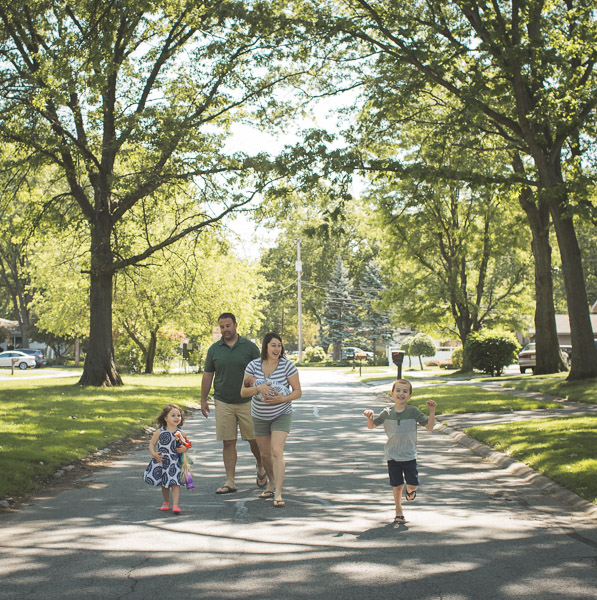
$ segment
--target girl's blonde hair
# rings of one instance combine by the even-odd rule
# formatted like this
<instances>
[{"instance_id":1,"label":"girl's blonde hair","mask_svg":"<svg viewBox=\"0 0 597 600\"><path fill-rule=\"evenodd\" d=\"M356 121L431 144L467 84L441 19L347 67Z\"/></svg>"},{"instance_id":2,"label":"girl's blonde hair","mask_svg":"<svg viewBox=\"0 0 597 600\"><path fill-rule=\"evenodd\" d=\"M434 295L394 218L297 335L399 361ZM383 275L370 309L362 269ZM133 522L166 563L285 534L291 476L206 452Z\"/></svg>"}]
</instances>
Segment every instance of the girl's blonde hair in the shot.
<instances>
[{"instance_id":1,"label":"girl's blonde hair","mask_svg":"<svg viewBox=\"0 0 597 600\"><path fill-rule=\"evenodd\" d=\"M181 416L180 426L184 425L184 413L182 409L176 404L169 404L163 408L159 416L155 419L155 423L163 427L167 426L166 425L166 418L169 413L174 409L176 409L180 412Z\"/></svg>"}]
</instances>

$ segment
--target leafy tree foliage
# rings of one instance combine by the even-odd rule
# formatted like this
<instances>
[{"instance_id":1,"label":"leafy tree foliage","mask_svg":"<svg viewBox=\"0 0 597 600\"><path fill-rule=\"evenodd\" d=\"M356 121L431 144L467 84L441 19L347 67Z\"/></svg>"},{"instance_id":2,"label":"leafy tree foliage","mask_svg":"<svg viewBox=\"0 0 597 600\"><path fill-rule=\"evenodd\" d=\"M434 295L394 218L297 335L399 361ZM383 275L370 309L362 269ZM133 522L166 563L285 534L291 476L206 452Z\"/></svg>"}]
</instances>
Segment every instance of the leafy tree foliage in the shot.
<instances>
[{"instance_id":1,"label":"leafy tree foliage","mask_svg":"<svg viewBox=\"0 0 597 600\"><path fill-rule=\"evenodd\" d=\"M353 286L342 258L338 257L333 271L330 276L327 288L323 317L326 342L333 345L333 360L340 360L342 345L344 341L353 337L358 326L354 296Z\"/></svg>"},{"instance_id":2,"label":"leafy tree foliage","mask_svg":"<svg viewBox=\"0 0 597 600\"><path fill-rule=\"evenodd\" d=\"M373 259L365 267L357 285L359 295L356 299L358 324L357 332L367 343L366 345L372 347L375 351L376 347L384 348L386 343L393 337L393 331L390 320L390 312L381 307L382 296L386 289L386 285L380 269Z\"/></svg>"},{"instance_id":3,"label":"leafy tree foliage","mask_svg":"<svg viewBox=\"0 0 597 600\"><path fill-rule=\"evenodd\" d=\"M512 157L512 181L536 190L538 200L547 207L556 232L562 263L572 334L572 344L583 357L571 368L569 379L597 376L597 351L594 346L585 285L578 242L571 213L580 206L594 214L596 208L587 198L586 183L591 167L590 141L594 136L594 112L597 96L594 45L597 22L593 9L558 0L550 3L523 2L519 3L446 2L442 1L350 0L341 4L334 2L312 4L313 12L328 31L340 32L343 41L354 40L348 56L368 60L382 93L375 95L378 106L401 99L414 107L413 99L429 98L439 86L454 100L455 111L471 114L471 123L491 137L499 139ZM397 157L382 157L371 169L406 173L410 166ZM368 73L361 61L359 73ZM347 47L340 48L347 57Z\"/></svg>"},{"instance_id":4,"label":"leafy tree foliage","mask_svg":"<svg viewBox=\"0 0 597 600\"><path fill-rule=\"evenodd\" d=\"M387 301L392 307L398 321L420 329L427 329L432 325L457 336L464 345L469 334L493 323L509 324L516 329L521 328L521 321L531 303L528 288L528 256L520 247L525 245L516 217L511 217L503 199L491 191L452 184L429 184L411 181L386 186L371 197L380 208L381 229L387 241L382 252L392 283L387 293Z\"/></svg>"},{"instance_id":5,"label":"leafy tree foliage","mask_svg":"<svg viewBox=\"0 0 597 600\"><path fill-rule=\"evenodd\" d=\"M408 351L409 355L416 356L419 358L420 367L423 371L423 366L422 357L431 357L435 355L436 351L436 346L434 340L428 335L423 333L419 333L412 337L412 338L408 344Z\"/></svg>"},{"instance_id":6,"label":"leafy tree foliage","mask_svg":"<svg viewBox=\"0 0 597 600\"><path fill-rule=\"evenodd\" d=\"M122 383L113 361L112 290L116 272L146 261L150 256L190 234L206 229L223 216L248 202L266 183L266 175L249 181L243 176L258 172L263 161L242 156L226 156L222 151L223 138L234 118L277 119L284 111L271 92L278 83L289 80L300 67L300 57L287 61L291 45L285 42L285 16L277 2L249 3L234 0L209 2L83 0L68 5L58 0L35 2L18 0L0 5L0 135L57 167L65 179L69 194L59 198L75 206L86 223L89 234L90 343L80 384L115 385ZM180 217L164 238L145 237L145 248L132 253L127 246L128 222L137 219L159 220L155 198L169 199L169 212Z\"/></svg>"},{"instance_id":7,"label":"leafy tree foliage","mask_svg":"<svg viewBox=\"0 0 597 600\"><path fill-rule=\"evenodd\" d=\"M4 292L3 296L6 302L5 313L18 321L23 347L27 347L34 334L34 320L30 310L32 291L29 269L29 256L32 250L32 237L37 223L44 210L42 194L41 177L34 164L27 165L14 145L6 145L0 152L0 222L2 226L0 230L0 287Z\"/></svg>"},{"instance_id":8,"label":"leafy tree foliage","mask_svg":"<svg viewBox=\"0 0 597 600\"><path fill-rule=\"evenodd\" d=\"M323 311L330 274L334 270L338 256L342 258L352 282L360 277L375 251L371 246L366 232L360 229L363 225L363 211L355 204L351 204L351 210L344 212L330 206L333 201L319 183L308 194L279 191L268 196L268 201L260 211L258 217L263 226L278 233L274 244L262 254L261 263L262 272L268 283L262 294L264 302L263 313L268 316L263 326L283 333L285 342L295 343L297 339L297 299L296 278L297 240L301 239L303 325L304 341L308 344L323 343ZM361 292L355 291L355 301Z\"/></svg>"}]
</instances>

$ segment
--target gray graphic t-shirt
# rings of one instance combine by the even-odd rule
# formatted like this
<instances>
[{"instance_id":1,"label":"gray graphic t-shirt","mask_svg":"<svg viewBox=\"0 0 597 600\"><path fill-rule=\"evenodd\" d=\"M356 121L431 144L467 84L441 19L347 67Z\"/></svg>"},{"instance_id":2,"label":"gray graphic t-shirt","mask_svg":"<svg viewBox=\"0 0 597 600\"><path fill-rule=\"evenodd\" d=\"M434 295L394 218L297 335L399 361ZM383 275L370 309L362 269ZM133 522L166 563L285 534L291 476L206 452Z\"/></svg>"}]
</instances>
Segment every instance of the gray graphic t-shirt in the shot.
<instances>
[{"instance_id":1,"label":"gray graphic t-shirt","mask_svg":"<svg viewBox=\"0 0 597 600\"><path fill-rule=\"evenodd\" d=\"M402 412L397 413L394 406L385 408L373 421L376 426L383 424L388 440L385 445L385 452L387 460L404 461L408 461L416 459L417 424L426 425L428 421L429 417L413 406L407 405Z\"/></svg>"}]
</instances>

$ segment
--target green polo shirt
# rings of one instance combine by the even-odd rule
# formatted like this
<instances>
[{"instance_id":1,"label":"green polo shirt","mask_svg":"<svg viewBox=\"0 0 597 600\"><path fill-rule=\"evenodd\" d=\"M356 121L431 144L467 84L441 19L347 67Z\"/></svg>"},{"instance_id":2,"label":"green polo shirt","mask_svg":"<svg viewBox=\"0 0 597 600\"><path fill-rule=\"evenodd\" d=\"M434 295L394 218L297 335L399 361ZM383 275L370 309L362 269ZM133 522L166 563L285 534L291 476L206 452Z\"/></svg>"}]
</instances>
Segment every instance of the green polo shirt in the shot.
<instances>
[{"instance_id":1,"label":"green polo shirt","mask_svg":"<svg viewBox=\"0 0 597 600\"><path fill-rule=\"evenodd\" d=\"M231 347L221 340L212 344L208 350L203 371L215 373L214 380L214 397L222 402L233 404L249 402L250 398L241 398L240 392L244 377L245 369L250 361L260 356L260 352L257 346L246 338L239 336L237 342Z\"/></svg>"}]
</instances>

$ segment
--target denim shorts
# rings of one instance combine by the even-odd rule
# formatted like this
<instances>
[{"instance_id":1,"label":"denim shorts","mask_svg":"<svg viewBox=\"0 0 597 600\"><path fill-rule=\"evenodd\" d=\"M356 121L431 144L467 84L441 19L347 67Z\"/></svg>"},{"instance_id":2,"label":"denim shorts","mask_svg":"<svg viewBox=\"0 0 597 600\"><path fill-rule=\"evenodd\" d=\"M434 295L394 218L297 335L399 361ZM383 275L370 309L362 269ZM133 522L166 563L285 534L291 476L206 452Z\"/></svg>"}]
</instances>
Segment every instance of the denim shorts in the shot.
<instances>
[{"instance_id":1,"label":"denim shorts","mask_svg":"<svg viewBox=\"0 0 597 600\"><path fill-rule=\"evenodd\" d=\"M404 484L405 480L408 485L415 486L419 485L417 466L416 459L408 461L402 461L388 460L387 463L391 486L396 487Z\"/></svg>"}]
</instances>

